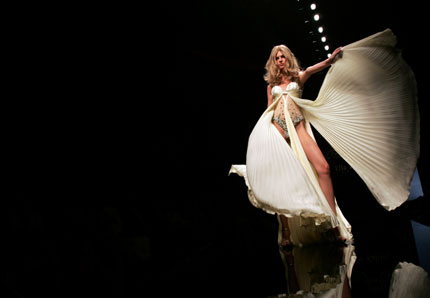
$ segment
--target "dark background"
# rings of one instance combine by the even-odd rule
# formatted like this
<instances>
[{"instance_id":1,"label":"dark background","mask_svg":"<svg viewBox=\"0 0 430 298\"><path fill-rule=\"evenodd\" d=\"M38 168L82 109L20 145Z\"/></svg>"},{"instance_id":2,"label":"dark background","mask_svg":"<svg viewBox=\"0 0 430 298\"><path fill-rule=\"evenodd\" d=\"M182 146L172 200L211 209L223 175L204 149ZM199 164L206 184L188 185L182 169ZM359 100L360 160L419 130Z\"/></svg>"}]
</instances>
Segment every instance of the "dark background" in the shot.
<instances>
[{"instance_id":1,"label":"dark background","mask_svg":"<svg viewBox=\"0 0 430 298\"><path fill-rule=\"evenodd\" d=\"M277 219L255 208L249 203L242 178L228 174L231 164L245 164L248 135L267 104L264 66L273 46L282 43L289 46L305 68L326 58L321 43L310 32L315 30L308 1L222 1L192 1L134 6L107 4L97 6L17 7L8 25L10 68L6 83L13 92L9 93L4 111L6 156L6 184L13 190L6 197L6 247L3 280L8 297L56 296L63 297L82 295L124 297L147 297L184 293L189 296L218 297L240 296L265 297L287 292L284 270L277 247ZM423 219L428 200L424 198L417 212L406 206L390 213L379 206L360 179L316 133L317 139L330 164L338 203L352 225L358 259L353 271L352 288L354 297L386 296L392 271L399 261L419 263L410 223L410 218ZM398 46L417 77L423 141L426 137L427 96L426 79L427 59L425 10L417 0L394 4L390 1L336 1L316 2L331 50L388 28L398 36ZM428 186L427 145L423 142L418 170L425 193ZM305 98L314 99L324 78L323 72L309 79L303 94Z\"/></svg>"}]
</instances>

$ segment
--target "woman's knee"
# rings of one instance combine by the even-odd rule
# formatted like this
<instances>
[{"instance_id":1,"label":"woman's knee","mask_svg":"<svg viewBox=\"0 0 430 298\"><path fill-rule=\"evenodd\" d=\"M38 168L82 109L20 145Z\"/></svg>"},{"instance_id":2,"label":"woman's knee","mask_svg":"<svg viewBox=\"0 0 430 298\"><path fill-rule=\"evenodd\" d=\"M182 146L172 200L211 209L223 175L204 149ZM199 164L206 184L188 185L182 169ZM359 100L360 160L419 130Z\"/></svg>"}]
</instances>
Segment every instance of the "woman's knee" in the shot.
<instances>
[{"instance_id":1,"label":"woman's knee","mask_svg":"<svg viewBox=\"0 0 430 298\"><path fill-rule=\"evenodd\" d=\"M316 170L319 176L326 175L330 175L330 167L327 161L324 160L324 161L319 162L318 166L316 166Z\"/></svg>"}]
</instances>

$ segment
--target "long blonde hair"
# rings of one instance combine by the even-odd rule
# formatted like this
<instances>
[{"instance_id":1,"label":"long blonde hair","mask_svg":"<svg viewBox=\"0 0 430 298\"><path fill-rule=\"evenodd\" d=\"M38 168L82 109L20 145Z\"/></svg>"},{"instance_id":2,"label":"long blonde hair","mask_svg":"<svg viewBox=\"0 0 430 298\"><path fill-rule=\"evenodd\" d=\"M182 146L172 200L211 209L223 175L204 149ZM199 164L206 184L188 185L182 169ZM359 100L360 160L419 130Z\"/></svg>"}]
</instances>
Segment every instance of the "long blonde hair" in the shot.
<instances>
[{"instance_id":1,"label":"long blonde hair","mask_svg":"<svg viewBox=\"0 0 430 298\"><path fill-rule=\"evenodd\" d=\"M284 45L280 45L273 47L269 59L267 60L265 68L266 72L264 76L264 80L271 86L278 85L281 83L283 75L284 76L291 81L298 81L299 77L300 67L298 62L294 55L288 47ZM276 63L276 56L279 51L283 53L286 59L286 63L284 69L279 69Z\"/></svg>"}]
</instances>

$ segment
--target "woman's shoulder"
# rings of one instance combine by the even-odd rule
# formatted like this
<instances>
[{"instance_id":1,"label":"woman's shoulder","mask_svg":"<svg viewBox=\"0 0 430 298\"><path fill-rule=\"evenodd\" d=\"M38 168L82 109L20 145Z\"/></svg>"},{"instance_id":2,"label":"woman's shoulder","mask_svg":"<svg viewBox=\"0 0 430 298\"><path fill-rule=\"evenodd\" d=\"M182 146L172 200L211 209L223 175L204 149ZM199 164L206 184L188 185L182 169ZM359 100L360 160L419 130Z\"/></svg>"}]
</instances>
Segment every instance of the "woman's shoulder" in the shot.
<instances>
[{"instance_id":1,"label":"woman's shoulder","mask_svg":"<svg viewBox=\"0 0 430 298\"><path fill-rule=\"evenodd\" d=\"M296 83L300 86L298 87L302 88L304 87L304 83L305 83L307 79L307 75L306 70L302 70L301 72L300 70Z\"/></svg>"}]
</instances>

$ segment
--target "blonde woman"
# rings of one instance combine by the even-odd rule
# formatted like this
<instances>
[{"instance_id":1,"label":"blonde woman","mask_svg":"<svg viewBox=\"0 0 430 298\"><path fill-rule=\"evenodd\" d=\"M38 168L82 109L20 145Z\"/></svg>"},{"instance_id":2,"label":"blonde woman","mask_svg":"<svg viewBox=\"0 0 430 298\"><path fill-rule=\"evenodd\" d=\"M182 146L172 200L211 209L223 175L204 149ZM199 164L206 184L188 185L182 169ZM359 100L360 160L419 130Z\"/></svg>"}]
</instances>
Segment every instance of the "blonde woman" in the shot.
<instances>
[{"instance_id":1,"label":"blonde woman","mask_svg":"<svg viewBox=\"0 0 430 298\"><path fill-rule=\"evenodd\" d=\"M328 59L301 71L295 57L286 46L275 46L266 64L266 74L268 106L256 124L249 138L245 165L232 165L230 172L244 177L248 190L248 198L253 205L269 213L278 215L279 225L278 242L281 246L292 245L300 246L333 239L333 232L338 239L352 241L351 226L338 207L333 190L329 167L313 136L311 125L354 170L363 180L378 202L388 210L393 210L407 200L411 182L419 155L419 117L414 74L395 47L396 39L390 28L335 50ZM315 101L301 98L304 85L311 75L322 70L330 66Z\"/></svg>"},{"instance_id":2,"label":"blonde woman","mask_svg":"<svg viewBox=\"0 0 430 298\"><path fill-rule=\"evenodd\" d=\"M337 48L328 59L313 66L307 68L301 72L297 59L288 47L284 45L278 45L273 48L265 67L266 71L264 78L268 84L267 89L268 107L272 106L273 100L272 90L275 93L287 89L294 90L300 98L305 83L311 75L323 70L332 64L337 56L341 51L341 47ZM330 172L329 165L317 144L307 131L303 121L303 116L300 109L290 96L286 98L287 108L285 110L284 100L280 100L276 105L273 119L273 123L283 137L289 142L289 134L284 111L287 110L292 121L307 158L316 171L320 187L330 207L336 216L336 212L334 198L334 194ZM281 246L291 245L287 217L280 215L280 219L282 224L282 237ZM340 238L337 232L335 235ZM273 90L273 88L278 88L278 90Z\"/></svg>"}]
</instances>

